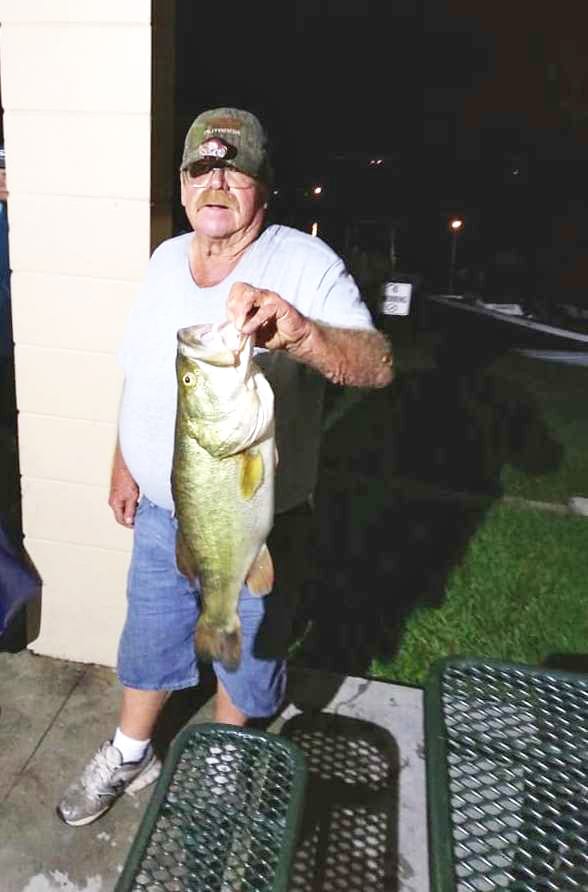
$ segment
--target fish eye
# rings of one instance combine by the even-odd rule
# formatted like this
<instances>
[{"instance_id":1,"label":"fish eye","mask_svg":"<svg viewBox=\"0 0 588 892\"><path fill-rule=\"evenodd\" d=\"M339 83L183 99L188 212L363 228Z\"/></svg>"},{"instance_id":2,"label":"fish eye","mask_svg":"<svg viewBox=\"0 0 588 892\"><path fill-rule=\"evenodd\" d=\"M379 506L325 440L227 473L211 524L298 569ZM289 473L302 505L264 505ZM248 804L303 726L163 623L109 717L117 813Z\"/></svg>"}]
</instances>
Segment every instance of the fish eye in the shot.
<instances>
[{"instance_id":1,"label":"fish eye","mask_svg":"<svg viewBox=\"0 0 588 892\"><path fill-rule=\"evenodd\" d=\"M196 383L196 376L192 373L188 373L183 374L182 380L185 385L191 387Z\"/></svg>"}]
</instances>

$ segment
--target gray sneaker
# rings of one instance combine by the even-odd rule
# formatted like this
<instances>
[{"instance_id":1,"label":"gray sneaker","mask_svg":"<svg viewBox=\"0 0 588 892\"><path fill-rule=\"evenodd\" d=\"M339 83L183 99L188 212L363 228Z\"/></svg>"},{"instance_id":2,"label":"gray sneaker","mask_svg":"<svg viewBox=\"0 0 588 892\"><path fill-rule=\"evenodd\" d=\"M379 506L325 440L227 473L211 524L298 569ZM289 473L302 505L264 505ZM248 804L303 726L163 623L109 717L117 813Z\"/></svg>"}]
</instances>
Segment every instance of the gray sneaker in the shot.
<instances>
[{"instance_id":1,"label":"gray sneaker","mask_svg":"<svg viewBox=\"0 0 588 892\"><path fill-rule=\"evenodd\" d=\"M56 809L59 817L67 824L73 826L81 826L91 823L105 813L122 794L137 792L156 780L161 770L161 763L150 744L144 756L139 762L123 763L121 753L110 741L106 741L85 768L79 780L71 784L67 789L64 797Z\"/></svg>"}]
</instances>

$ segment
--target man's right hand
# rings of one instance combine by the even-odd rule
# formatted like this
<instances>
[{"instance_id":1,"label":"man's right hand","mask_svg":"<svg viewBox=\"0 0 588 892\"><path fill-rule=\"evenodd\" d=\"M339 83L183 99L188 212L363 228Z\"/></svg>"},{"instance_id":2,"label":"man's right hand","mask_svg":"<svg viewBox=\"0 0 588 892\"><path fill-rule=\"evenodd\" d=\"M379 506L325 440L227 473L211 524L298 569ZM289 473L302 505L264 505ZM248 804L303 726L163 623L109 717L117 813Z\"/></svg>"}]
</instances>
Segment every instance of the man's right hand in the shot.
<instances>
[{"instance_id":1,"label":"man's right hand","mask_svg":"<svg viewBox=\"0 0 588 892\"><path fill-rule=\"evenodd\" d=\"M111 479L110 493L108 502L114 514L116 521L126 527L133 527L134 519L139 496L139 488L130 473L123 458L118 444L114 455Z\"/></svg>"}]
</instances>

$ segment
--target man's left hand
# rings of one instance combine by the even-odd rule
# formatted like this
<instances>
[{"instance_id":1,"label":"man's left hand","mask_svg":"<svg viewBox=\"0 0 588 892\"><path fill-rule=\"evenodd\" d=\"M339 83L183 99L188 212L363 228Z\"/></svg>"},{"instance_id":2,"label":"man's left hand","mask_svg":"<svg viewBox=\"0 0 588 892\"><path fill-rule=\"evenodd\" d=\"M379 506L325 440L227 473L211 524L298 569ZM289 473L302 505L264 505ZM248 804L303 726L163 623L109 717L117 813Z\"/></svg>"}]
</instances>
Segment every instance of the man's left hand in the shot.
<instances>
[{"instance_id":1,"label":"man's left hand","mask_svg":"<svg viewBox=\"0 0 588 892\"><path fill-rule=\"evenodd\" d=\"M257 288L247 283L237 282L231 288L227 302L227 316L243 334L254 334L256 345L272 350L283 349L295 351L310 333L312 323L291 305L274 292Z\"/></svg>"}]
</instances>

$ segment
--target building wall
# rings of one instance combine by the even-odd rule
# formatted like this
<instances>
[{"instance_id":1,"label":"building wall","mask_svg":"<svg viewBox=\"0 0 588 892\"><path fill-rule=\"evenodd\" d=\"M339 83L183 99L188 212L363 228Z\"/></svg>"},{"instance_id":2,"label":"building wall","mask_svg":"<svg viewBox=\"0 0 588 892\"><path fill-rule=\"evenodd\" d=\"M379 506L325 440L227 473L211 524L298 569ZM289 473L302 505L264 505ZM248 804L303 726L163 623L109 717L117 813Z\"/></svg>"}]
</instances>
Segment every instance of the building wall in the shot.
<instances>
[{"instance_id":1,"label":"building wall","mask_svg":"<svg viewBox=\"0 0 588 892\"><path fill-rule=\"evenodd\" d=\"M44 581L40 633L31 646L34 651L62 658L113 665L125 608L125 580L132 534L114 522L107 501L121 380L115 354L131 301L150 255L151 235L152 28L150 0L0 0L0 59L9 204L11 279L23 519L25 546ZM158 229L165 234L159 205Z\"/></svg>"}]
</instances>

